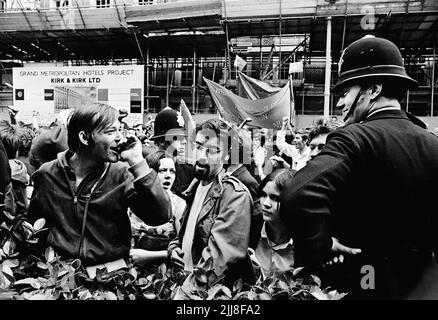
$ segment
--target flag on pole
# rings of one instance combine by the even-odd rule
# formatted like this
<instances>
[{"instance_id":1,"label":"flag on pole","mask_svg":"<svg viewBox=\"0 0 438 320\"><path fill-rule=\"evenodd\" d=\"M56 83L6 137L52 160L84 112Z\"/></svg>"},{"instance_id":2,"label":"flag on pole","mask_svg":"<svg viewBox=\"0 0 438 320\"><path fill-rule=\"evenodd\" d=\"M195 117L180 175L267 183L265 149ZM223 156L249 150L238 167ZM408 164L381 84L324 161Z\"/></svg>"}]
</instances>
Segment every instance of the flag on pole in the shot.
<instances>
[{"instance_id":1,"label":"flag on pole","mask_svg":"<svg viewBox=\"0 0 438 320\"><path fill-rule=\"evenodd\" d=\"M289 64L289 74L294 73L302 73L303 71L303 61L298 61L300 62L294 62Z\"/></svg>"},{"instance_id":2,"label":"flag on pole","mask_svg":"<svg viewBox=\"0 0 438 320\"><path fill-rule=\"evenodd\" d=\"M234 63L234 67L236 67L239 71L244 70L242 69L246 66L247 62L242 58L236 54L236 57Z\"/></svg>"},{"instance_id":3,"label":"flag on pole","mask_svg":"<svg viewBox=\"0 0 438 320\"><path fill-rule=\"evenodd\" d=\"M291 99L291 90L292 86L288 83L278 91L269 96L262 99L253 100L240 97L224 87L214 82L203 77L204 80L207 85L213 100L219 112L224 120L238 124L248 117L252 119L251 125L258 127L270 129L280 129L282 125L282 120L285 116L289 117L291 113L291 108L294 109L294 103Z\"/></svg>"},{"instance_id":4,"label":"flag on pole","mask_svg":"<svg viewBox=\"0 0 438 320\"><path fill-rule=\"evenodd\" d=\"M265 98L281 90L281 87L274 87L260 80L252 78L248 76L241 72L238 72L238 95L242 97L254 100Z\"/></svg>"}]
</instances>

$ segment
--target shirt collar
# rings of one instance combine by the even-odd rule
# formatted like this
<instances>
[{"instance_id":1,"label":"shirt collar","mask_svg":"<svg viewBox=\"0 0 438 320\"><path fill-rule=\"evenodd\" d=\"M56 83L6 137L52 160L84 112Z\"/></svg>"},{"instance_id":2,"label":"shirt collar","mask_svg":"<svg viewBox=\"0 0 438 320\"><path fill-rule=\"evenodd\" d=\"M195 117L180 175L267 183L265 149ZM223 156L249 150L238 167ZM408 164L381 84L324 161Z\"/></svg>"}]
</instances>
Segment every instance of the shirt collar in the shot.
<instances>
[{"instance_id":1,"label":"shirt collar","mask_svg":"<svg viewBox=\"0 0 438 320\"><path fill-rule=\"evenodd\" d=\"M291 237L287 242L280 244L276 244L270 240L266 232L266 222L264 222L262 227L261 234L261 238L266 240L271 247L275 250L279 250L288 248L288 247L293 245L293 240Z\"/></svg>"}]
</instances>

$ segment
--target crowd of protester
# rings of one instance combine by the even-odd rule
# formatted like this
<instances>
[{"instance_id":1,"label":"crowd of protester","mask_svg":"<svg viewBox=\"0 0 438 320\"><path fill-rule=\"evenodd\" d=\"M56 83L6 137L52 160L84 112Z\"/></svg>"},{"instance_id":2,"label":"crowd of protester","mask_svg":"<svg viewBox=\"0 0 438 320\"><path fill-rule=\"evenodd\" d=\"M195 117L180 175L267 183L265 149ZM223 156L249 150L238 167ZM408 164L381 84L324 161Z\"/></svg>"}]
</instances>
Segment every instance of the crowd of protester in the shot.
<instances>
[{"instance_id":1,"label":"crowd of protester","mask_svg":"<svg viewBox=\"0 0 438 320\"><path fill-rule=\"evenodd\" d=\"M98 103L75 109L66 123L56 121L46 127L38 125L36 112L32 124L26 125L15 120L17 110L10 108L11 121L0 121L1 201L5 214L12 216L23 214L33 221L45 217L50 229L46 241L64 258L80 258L87 267L122 259L130 259L138 266L166 262L187 271L186 287L192 285L194 265L201 267L212 261L216 276L223 277L227 286L240 278L252 285L258 279L281 274L296 267L323 262L323 267L342 262L346 255L360 255L363 249L375 250L360 241L353 241L344 247L343 239L356 239L363 234L351 234L355 229L353 210L361 210L350 201L365 198L371 204L362 206L371 209L373 191L363 189L369 186L368 180L374 173L374 182L391 196L395 196L393 182L408 183L394 174L399 167L378 161L400 154L397 143L392 144L393 154L389 155L375 146L368 136L368 131L354 131L361 126L349 125L365 119L357 113L370 111L372 107L398 104L391 91L381 94L381 82L360 84L365 91L357 91L354 98L348 96L356 86L347 87L337 104L341 107L350 99L346 125L336 119L319 119L306 128L296 128L290 118L285 117L280 130L252 127L247 123L231 123L216 117L196 125L186 106L182 105L180 111L167 107L144 123L128 125L124 120L128 112ZM429 144L431 157L420 158L433 168L437 149L436 137L419 128L405 127L406 132L413 132ZM333 207L345 212L342 223L328 217ZM425 172L419 165L409 162L413 174L420 179ZM432 217L418 223L421 228L429 222L433 232L436 218ZM364 224L382 233L377 219ZM366 111L360 110L366 105L360 95L371 97ZM400 117L393 106L389 118ZM428 200L422 196L420 206L423 210ZM393 181L382 180L391 172ZM401 131L395 129L386 142ZM371 128L370 133L376 135L379 129ZM364 235L370 237L384 235L379 233ZM426 257L410 252L417 259ZM434 236L423 241L436 241ZM362 193L357 198L354 193L358 190ZM345 221L352 223L343 229ZM403 124L408 119L403 115Z\"/></svg>"}]
</instances>

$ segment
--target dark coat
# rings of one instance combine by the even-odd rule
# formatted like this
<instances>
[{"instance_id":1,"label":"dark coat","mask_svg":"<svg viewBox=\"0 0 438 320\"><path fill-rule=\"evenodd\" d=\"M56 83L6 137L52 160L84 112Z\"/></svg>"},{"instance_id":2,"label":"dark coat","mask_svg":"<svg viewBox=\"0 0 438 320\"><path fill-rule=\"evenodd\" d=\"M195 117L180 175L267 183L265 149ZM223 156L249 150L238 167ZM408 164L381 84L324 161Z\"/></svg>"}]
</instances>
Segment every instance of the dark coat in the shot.
<instances>
[{"instance_id":1,"label":"dark coat","mask_svg":"<svg viewBox=\"0 0 438 320\"><path fill-rule=\"evenodd\" d=\"M252 197L254 204L252 212L250 234L249 247L255 249L257 245L260 238L261 231L263 223L263 217L260 206L259 194L258 193L259 184L255 178L251 174L248 170L247 165L243 165L233 172L232 175L240 180L248 189Z\"/></svg>"},{"instance_id":2,"label":"dark coat","mask_svg":"<svg viewBox=\"0 0 438 320\"><path fill-rule=\"evenodd\" d=\"M155 171L151 170L149 174L140 175L134 180L133 170L140 172L145 172L146 163L141 162L129 168L121 162L113 163L108 163L108 167L104 173L105 168L89 174L80 184L77 189L73 187L75 182L74 174L66 159L67 151L59 154L57 159L44 164L33 174L34 188L28 212L31 221L41 217L46 219L49 230L47 241L63 258L81 258L86 265L93 265L128 257L131 244L131 226L127 211L128 207L140 218L150 225L157 225L167 222L171 216L171 209L168 196L163 190L160 182ZM84 217L85 205L88 196L89 202L83 246L79 254L81 230ZM93 192L90 192L94 184L96 186Z\"/></svg>"},{"instance_id":3,"label":"dark coat","mask_svg":"<svg viewBox=\"0 0 438 320\"><path fill-rule=\"evenodd\" d=\"M4 203L4 197L6 192L6 188L9 184L11 180L11 171L8 158L2 142L0 140L0 210L3 208L1 207Z\"/></svg>"},{"instance_id":4,"label":"dark coat","mask_svg":"<svg viewBox=\"0 0 438 320\"><path fill-rule=\"evenodd\" d=\"M329 258L332 242L331 237L336 237L343 245L362 249L362 255L347 257L344 264L325 271L333 280L332 285L349 292L351 298L403 298L409 296L425 269L430 266L433 248L438 248L438 208L436 200L436 185L438 181L438 138L415 124L401 110L380 111L361 123L350 124L331 133L322 152L299 171L284 191L280 214L291 229L296 249L297 265L315 265ZM365 290L361 289L361 280L366 273L361 267L371 265L375 271L375 290Z\"/></svg>"}]
</instances>

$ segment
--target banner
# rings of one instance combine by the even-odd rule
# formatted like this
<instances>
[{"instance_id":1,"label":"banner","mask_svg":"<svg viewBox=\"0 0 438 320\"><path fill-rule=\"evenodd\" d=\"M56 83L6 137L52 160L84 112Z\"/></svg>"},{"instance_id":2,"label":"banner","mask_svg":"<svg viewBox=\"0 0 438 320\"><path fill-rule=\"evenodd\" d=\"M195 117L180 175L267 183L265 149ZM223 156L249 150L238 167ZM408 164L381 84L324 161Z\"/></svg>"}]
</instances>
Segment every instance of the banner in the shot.
<instances>
[{"instance_id":1,"label":"banner","mask_svg":"<svg viewBox=\"0 0 438 320\"><path fill-rule=\"evenodd\" d=\"M105 103L117 109L124 109L128 111L128 115L124 120L130 125L143 122L144 97L144 66L140 65L108 66L101 66L57 67L50 64L46 67L40 65L36 67L21 67L13 68L14 107L18 109L17 119L27 123L32 123L32 114L34 110L39 112L39 124L47 125L54 121L63 117L62 110L73 110L78 107L90 103Z\"/></svg>"},{"instance_id":2,"label":"banner","mask_svg":"<svg viewBox=\"0 0 438 320\"><path fill-rule=\"evenodd\" d=\"M300 62L294 62L289 64L289 74L294 73L302 73L303 71L303 61L298 61Z\"/></svg>"},{"instance_id":3,"label":"banner","mask_svg":"<svg viewBox=\"0 0 438 320\"><path fill-rule=\"evenodd\" d=\"M244 70L242 69L246 66L247 62L239 56L236 53L236 57L234 63L234 67L236 67L239 71Z\"/></svg>"},{"instance_id":4,"label":"banner","mask_svg":"<svg viewBox=\"0 0 438 320\"><path fill-rule=\"evenodd\" d=\"M241 72L238 72L238 95L242 97L254 100L265 98L282 89L278 87L273 87L263 81L252 78Z\"/></svg>"},{"instance_id":5,"label":"banner","mask_svg":"<svg viewBox=\"0 0 438 320\"><path fill-rule=\"evenodd\" d=\"M224 87L214 82L203 77L206 84L219 112L225 120L239 124L248 117L252 119L251 126L270 129L280 129L282 125L282 121L283 117L289 117L294 114L294 105L292 95L290 82L277 92L265 98L256 100L247 99L236 95Z\"/></svg>"}]
</instances>

